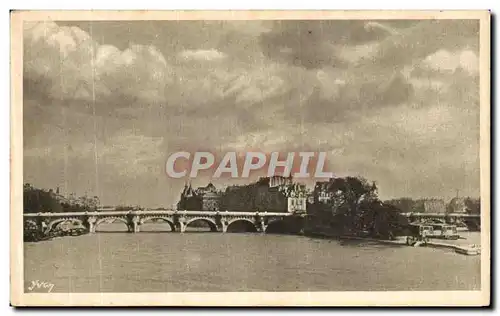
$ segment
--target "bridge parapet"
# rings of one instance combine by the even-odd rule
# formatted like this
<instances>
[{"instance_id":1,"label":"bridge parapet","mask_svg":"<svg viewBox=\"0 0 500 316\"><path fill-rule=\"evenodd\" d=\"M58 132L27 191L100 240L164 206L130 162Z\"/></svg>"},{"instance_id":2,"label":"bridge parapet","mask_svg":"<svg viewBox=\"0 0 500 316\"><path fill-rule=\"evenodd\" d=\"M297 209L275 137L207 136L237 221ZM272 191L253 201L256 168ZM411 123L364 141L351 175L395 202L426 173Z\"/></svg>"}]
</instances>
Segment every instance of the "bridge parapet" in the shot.
<instances>
[{"instance_id":1,"label":"bridge parapet","mask_svg":"<svg viewBox=\"0 0 500 316\"><path fill-rule=\"evenodd\" d=\"M127 226L129 232L139 232L142 224L149 220L158 219L165 221L170 225L172 231L184 232L189 224L197 220L204 220L210 227L211 231L227 232L228 226L238 221L245 221L251 223L256 227L257 231L265 232L267 226L271 221L282 220L296 215L289 213L265 212L257 212L204 211L170 210L171 209L153 210L149 209L127 210L114 210L106 209L106 210L90 212L75 212L53 213L45 212L24 214L24 218L25 222L29 221L43 227L44 232L47 234L61 223L68 221L78 221L88 228L89 233L95 233L98 226L106 221L117 220L124 222Z\"/></svg>"},{"instance_id":2,"label":"bridge parapet","mask_svg":"<svg viewBox=\"0 0 500 316\"><path fill-rule=\"evenodd\" d=\"M403 213L403 215L407 216L410 221L417 221L435 220L437 219L446 223L450 224L454 224L462 226L466 226L470 230L480 230L481 224L481 214L459 213Z\"/></svg>"},{"instance_id":3,"label":"bridge parapet","mask_svg":"<svg viewBox=\"0 0 500 316\"><path fill-rule=\"evenodd\" d=\"M459 213L420 213L414 212L416 213L406 212L408 213L403 213L401 214L408 217L427 218L475 218L479 218L482 216L479 214Z\"/></svg>"}]
</instances>

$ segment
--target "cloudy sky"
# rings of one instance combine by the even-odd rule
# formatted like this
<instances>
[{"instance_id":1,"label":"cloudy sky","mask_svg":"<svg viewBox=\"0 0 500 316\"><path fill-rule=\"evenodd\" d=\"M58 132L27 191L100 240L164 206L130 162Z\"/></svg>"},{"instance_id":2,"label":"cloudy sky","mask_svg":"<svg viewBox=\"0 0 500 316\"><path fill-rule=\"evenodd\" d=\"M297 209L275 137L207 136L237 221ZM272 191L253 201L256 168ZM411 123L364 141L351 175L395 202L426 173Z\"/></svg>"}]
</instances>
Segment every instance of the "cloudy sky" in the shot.
<instances>
[{"instance_id":1,"label":"cloudy sky","mask_svg":"<svg viewBox=\"0 0 500 316\"><path fill-rule=\"evenodd\" d=\"M24 181L45 188L60 187L62 191L99 196L105 205L132 204L147 206L169 206L176 201L185 180L170 180L165 173L165 161L171 152L205 150L219 154L229 151L323 151L328 153L328 169L338 175L360 175L377 182L381 198L434 196L450 198L458 191L463 195L479 195L479 22L474 20L376 21L211 21L59 22L24 23ZM206 185L208 178L193 179L193 185Z\"/></svg>"}]
</instances>

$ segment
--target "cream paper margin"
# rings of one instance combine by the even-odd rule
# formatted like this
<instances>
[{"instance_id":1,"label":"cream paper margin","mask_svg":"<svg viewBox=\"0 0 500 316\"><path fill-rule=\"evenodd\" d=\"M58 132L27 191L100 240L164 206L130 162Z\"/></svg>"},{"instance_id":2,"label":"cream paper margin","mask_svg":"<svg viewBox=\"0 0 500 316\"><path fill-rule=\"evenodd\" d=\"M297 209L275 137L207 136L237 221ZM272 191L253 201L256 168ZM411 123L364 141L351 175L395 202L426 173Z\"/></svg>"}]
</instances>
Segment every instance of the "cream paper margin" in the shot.
<instances>
[{"instance_id":1,"label":"cream paper margin","mask_svg":"<svg viewBox=\"0 0 500 316\"><path fill-rule=\"evenodd\" d=\"M490 11L485 11L11 11L11 147L10 160L11 164L10 259L11 305L16 306L484 306L490 304L490 189L490 49ZM481 291L388 291L304 292L259 292L141 293L24 293L23 244L23 220L22 216L23 190L23 46L23 21L60 20L82 20L86 21L113 20L253 20L256 19L274 20L297 19L305 20L338 19L480 19L480 174L481 196L481 242L482 246L481 263Z\"/></svg>"}]
</instances>

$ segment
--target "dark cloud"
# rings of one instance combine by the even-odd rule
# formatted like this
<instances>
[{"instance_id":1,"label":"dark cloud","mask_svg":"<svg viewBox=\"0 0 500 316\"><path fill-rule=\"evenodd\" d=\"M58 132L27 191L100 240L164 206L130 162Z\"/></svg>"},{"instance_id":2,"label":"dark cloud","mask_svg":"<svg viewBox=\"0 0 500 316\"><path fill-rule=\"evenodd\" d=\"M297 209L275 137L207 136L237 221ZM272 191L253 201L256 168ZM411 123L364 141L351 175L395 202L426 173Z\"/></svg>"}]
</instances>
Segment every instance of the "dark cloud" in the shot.
<instances>
[{"instance_id":1,"label":"dark cloud","mask_svg":"<svg viewBox=\"0 0 500 316\"><path fill-rule=\"evenodd\" d=\"M271 31L261 35L261 44L264 54L270 58L290 63L290 64L310 68L319 68L325 66L329 66L342 67L346 66L346 61L338 57L338 53L335 49L336 45L356 45L381 40L385 38L390 34L389 30L382 27L371 26L364 21L337 20L335 21L292 21L277 21Z\"/></svg>"},{"instance_id":2,"label":"dark cloud","mask_svg":"<svg viewBox=\"0 0 500 316\"><path fill-rule=\"evenodd\" d=\"M365 115L369 115L383 108L400 106L413 98L414 92L413 86L399 73L386 81L377 81L373 80L365 82L353 82L342 85L338 88L338 93L330 98L325 97L321 86L316 86L309 97L301 105L297 105L294 110L289 112L288 119L298 122L329 122L333 123L337 122L354 121Z\"/></svg>"},{"instance_id":3,"label":"dark cloud","mask_svg":"<svg viewBox=\"0 0 500 316\"><path fill-rule=\"evenodd\" d=\"M412 95L413 91L412 85L400 74L397 74L385 82L375 82L363 85L360 90L360 99L369 104L375 104L381 106L395 106L407 102Z\"/></svg>"}]
</instances>

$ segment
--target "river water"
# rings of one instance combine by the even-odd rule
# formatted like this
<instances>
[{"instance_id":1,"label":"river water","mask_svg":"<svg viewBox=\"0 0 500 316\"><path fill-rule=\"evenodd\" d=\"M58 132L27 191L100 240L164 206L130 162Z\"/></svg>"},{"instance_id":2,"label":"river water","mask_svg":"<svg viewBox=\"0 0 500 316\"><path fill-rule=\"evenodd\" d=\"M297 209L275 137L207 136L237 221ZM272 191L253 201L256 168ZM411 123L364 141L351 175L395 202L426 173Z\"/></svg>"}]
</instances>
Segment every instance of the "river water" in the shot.
<instances>
[{"instance_id":1,"label":"river water","mask_svg":"<svg viewBox=\"0 0 500 316\"><path fill-rule=\"evenodd\" d=\"M105 232L75 237L65 237L34 243L25 243L25 291L29 292L31 281L48 282L54 284L51 292L174 292L197 291L316 291L439 290L480 290L480 256L463 256L447 250L386 245L369 242L351 241L347 242L298 236L276 235L267 235L256 233L217 233L199 232L175 233L150 231L133 234L124 232ZM35 292L47 292L45 288Z\"/></svg>"}]
</instances>

